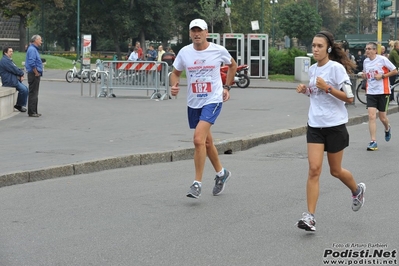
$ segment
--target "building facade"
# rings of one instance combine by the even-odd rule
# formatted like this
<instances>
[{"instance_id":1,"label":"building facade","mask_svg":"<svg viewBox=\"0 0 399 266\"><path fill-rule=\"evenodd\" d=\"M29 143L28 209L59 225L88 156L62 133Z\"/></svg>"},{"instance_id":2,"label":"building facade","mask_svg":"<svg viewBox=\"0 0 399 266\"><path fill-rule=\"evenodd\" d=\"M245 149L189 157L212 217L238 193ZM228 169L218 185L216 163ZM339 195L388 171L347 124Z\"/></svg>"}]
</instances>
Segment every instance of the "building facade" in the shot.
<instances>
[{"instance_id":1,"label":"building facade","mask_svg":"<svg viewBox=\"0 0 399 266\"><path fill-rule=\"evenodd\" d=\"M11 47L16 51L20 50L19 49L20 42L19 33L19 17L15 16L10 19L7 19L0 16L0 46L2 49L7 46Z\"/></svg>"}]
</instances>

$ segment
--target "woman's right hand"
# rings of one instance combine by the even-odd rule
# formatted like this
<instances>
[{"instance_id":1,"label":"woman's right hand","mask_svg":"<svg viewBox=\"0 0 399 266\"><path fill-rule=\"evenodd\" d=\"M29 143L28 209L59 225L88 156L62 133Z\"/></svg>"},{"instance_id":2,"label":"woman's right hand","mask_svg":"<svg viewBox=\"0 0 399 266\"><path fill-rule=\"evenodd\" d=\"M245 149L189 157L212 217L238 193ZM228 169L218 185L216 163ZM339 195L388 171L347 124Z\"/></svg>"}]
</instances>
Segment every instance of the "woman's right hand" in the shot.
<instances>
[{"instance_id":1,"label":"woman's right hand","mask_svg":"<svg viewBox=\"0 0 399 266\"><path fill-rule=\"evenodd\" d=\"M296 89L297 93L305 93L307 88L306 85L302 84L299 84Z\"/></svg>"}]
</instances>

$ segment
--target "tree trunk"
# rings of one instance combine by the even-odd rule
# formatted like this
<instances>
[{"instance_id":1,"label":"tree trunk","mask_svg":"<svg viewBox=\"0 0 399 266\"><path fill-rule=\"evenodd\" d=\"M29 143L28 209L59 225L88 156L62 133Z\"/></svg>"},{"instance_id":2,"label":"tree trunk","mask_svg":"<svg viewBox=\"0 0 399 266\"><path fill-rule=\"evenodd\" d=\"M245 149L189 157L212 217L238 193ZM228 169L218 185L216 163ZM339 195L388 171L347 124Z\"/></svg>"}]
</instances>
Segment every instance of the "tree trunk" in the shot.
<instances>
[{"instance_id":1,"label":"tree trunk","mask_svg":"<svg viewBox=\"0 0 399 266\"><path fill-rule=\"evenodd\" d=\"M143 48L143 52L144 56L146 54L146 50L148 49L146 46L145 39L145 35L143 30L141 30L139 34L139 39L141 46L142 50Z\"/></svg>"},{"instance_id":2,"label":"tree trunk","mask_svg":"<svg viewBox=\"0 0 399 266\"><path fill-rule=\"evenodd\" d=\"M141 30L139 36L140 43L141 45L141 49L143 49L143 58L145 61L145 54L148 52L146 52L148 48L146 43L145 42L145 34L143 30Z\"/></svg>"},{"instance_id":3,"label":"tree trunk","mask_svg":"<svg viewBox=\"0 0 399 266\"><path fill-rule=\"evenodd\" d=\"M63 42L64 51L70 51L71 47L70 48L70 43L68 38L64 38L62 42Z\"/></svg>"},{"instance_id":4,"label":"tree trunk","mask_svg":"<svg viewBox=\"0 0 399 266\"><path fill-rule=\"evenodd\" d=\"M120 44L119 39L115 31L114 30L111 34L111 36L113 36L114 45L118 60L122 60L121 54L121 50L119 44Z\"/></svg>"},{"instance_id":5,"label":"tree trunk","mask_svg":"<svg viewBox=\"0 0 399 266\"><path fill-rule=\"evenodd\" d=\"M114 44L118 60L122 60L121 54L121 50L119 45L119 41L118 40L114 38Z\"/></svg>"},{"instance_id":6,"label":"tree trunk","mask_svg":"<svg viewBox=\"0 0 399 266\"><path fill-rule=\"evenodd\" d=\"M26 38L26 24L27 20L26 16L21 16L20 14L19 31L19 40L20 38L19 47L19 51L21 52L25 52Z\"/></svg>"}]
</instances>

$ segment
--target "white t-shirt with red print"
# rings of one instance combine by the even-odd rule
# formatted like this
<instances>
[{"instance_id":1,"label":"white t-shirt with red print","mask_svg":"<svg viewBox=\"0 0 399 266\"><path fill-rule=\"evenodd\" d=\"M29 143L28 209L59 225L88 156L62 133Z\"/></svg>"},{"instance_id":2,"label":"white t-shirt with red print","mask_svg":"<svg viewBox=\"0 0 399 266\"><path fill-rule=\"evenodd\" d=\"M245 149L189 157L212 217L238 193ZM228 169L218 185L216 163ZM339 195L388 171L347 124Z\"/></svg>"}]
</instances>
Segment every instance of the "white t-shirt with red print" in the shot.
<instances>
[{"instance_id":1,"label":"white t-shirt with red print","mask_svg":"<svg viewBox=\"0 0 399 266\"><path fill-rule=\"evenodd\" d=\"M348 122L348 112L343 101L328 93L323 90L316 87L316 78L320 77L324 79L326 83L335 89L341 89L345 83L350 84L350 79L343 65L337 62L330 60L324 65L318 68L317 63L312 65L309 69L309 89L310 105L308 115L308 123L311 127L320 128L338 126Z\"/></svg>"},{"instance_id":2,"label":"white t-shirt with red print","mask_svg":"<svg viewBox=\"0 0 399 266\"><path fill-rule=\"evenodd\" d=\"M372 60L369 58L365 58L363 66L363 71L367 77L367 84L366 93L372 95L386 94L390 94L391 92L389 84L389 78L385 78L381 80L375 80L375 74L385 74L395 69L396 69L395 65L388 60L385 56L378 55Z\"/></svg>"},{"instance_id":3,"label":"white t-shirt with red print","mask_svg":"<svg viewBox=\"0 0 399 266\"><path fill-rule=\"evenodd\" d=\"M188 45L182 48L177 55L173 65L176 70L181 71L185 70L188 84L187 91L187 105L192 108L197 109L201 108L205 105L212 103L218 103L223 102L223 86L220 73L220 67L222 63L227 64L231 64L231 56L225 47L210 42L208 47L204 50L198 51L194 49L193 44Z\"/></svg>"}]
</instances>

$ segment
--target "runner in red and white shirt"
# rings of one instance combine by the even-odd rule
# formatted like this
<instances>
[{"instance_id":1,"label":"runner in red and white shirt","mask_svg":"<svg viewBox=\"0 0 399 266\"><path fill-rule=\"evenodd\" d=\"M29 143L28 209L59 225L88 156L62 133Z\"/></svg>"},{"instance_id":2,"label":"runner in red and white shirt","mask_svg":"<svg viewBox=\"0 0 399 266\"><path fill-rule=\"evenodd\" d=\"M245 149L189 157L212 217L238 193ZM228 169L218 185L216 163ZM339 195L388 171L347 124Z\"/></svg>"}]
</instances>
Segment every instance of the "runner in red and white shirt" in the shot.
<instances>
[{"instance_id":1,"label":"runner in red and white shirt","mask_svg":"<svg viewBox=\"0 0 399 266\"><path fill-rule=\"evenodd\" d=\"M190 34L193 43L182 48L177 55L173 64L174 70L170 76L172 96L176 96L180 91L179 84L179 78L183 70L185 70L188 84L187 89L188 121L191 129L195 129L193 141L195 148L194 156L195 172L195 177L194 182L186 196L197 199L201 196L202 178L206 157L208 156L216 172L215 185L213 189L213 195L216 196L223 192L226 183L231 176L231 172L223 168L218 156L217 150L214 144L210 128L215 122L221 110L223 102L229 99L230 86L223 86L221 78L220 69L221 63L229 66L226 80L226 84L232 84L238 66L225 47L206 41L208 31L207 23L201 19L195 19L189 24Z\"/></svg>"},{"instance_id":2,"label":"runner in red and white shirt","mask_svg":"<svg viewBox=\"0 0 399 266\"><path fill-rule=\"evenodd\" d=\"M385 57L377 54L377 44L373 42L368 42L365 49L367 58L364 60L363 78L367 80L367 86L366 90L367 96L367 104L369 120L369 129L371 140L367 148L370 151L374 151L378 149L376 138L376 117L377 109L379 112L379 118L385 129L385 140L389 141L391 137L391 129L388 118L386 114L389 104L390 93L391 93L389 81L389 77L397 75L398 72L395 66Z\"/></svg>"}]
</instances>

